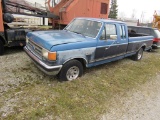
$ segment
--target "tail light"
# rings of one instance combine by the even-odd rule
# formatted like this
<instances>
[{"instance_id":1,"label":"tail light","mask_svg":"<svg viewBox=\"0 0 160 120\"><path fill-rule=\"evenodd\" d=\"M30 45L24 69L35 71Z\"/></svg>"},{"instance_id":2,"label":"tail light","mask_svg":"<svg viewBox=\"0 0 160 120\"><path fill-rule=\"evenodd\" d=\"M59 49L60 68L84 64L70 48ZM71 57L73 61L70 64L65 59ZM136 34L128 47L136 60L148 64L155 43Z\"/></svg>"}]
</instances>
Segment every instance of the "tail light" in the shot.
<instances>
[{"instance_id":1,"label":"tail light","mask_svg":"<svg viewBox=\"0 0 160 120\"><path fill-rule=\"evenodd\" d=\"M160 38L155 38L154 37L153 42L160 42Z\"/></svg>"}]
</instances>

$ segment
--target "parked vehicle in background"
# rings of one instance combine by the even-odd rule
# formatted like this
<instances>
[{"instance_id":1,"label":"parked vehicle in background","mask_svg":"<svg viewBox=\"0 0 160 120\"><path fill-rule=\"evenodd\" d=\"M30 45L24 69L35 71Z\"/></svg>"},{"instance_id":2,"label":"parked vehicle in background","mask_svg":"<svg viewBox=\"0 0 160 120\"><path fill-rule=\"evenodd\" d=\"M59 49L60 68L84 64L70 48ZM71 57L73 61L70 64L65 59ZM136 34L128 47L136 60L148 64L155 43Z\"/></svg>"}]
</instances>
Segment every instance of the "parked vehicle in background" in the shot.
<instances>
[{"instance_id":1,"label":"parked vehicle in background","mask_svg":"<svg viewBox=\"0 0 160 120\"><path fill-rule=\"evenodd\" d=\"M80 76L82 76L84 67L91 67L121 59L125 57L131 56L135 60L140 60L143 55L143 50L147 50L151 48L153 36L143 36L139 34L134 34L134 38L132 33L128 33L128 29L125 23L121 22L103 19L85 18L75 18L64 30L58 31L55 30L51 31L46 31L28 32L26 40L26 45L24 49L27 54L42 71L49 75L58 75L61 80L73 80Z\"/></svg>"},{"instance_id":2,"label":"parked vehicle in background","mask_svg":"<svg viewBox=\"0 0 160 120\"><path fill-rule=\"evenodd\" d=\"M154 28L158 28L156 29L160 30L160 15L156 13L158 12L156 11L155 11L153 16L152 27Z\"/></svg>"},{"instance_id":3,"label":"parked vehicle in background","mask_svg":"<svg viewBox=\"0 0 160 120\"><path fill-rule=\"evenodd\" d=\"M0 55L3 55L4 51L4 47L22 46L25 46L26 44L25 40L26 36L27 33L32 30L14 27L11 28L8 24L8 23L12 23L14 20L14 18L12 14L26 15L30 16L43 17L44 20L45 20L44 18L57 18L53 14L45 11L38 8L35 8L31 6L28 6L31 4L26 4L28 3L23 0L21 1L13 0L0 0ZM30 12L32 13L29 13Z\"/></svg>"},{"instance_id":4,"label":"parked vehicle in background","mask_svg":"<svg viewBox=\"0 0 160 120\"><path fill-rule=\"evenodd\" d=\"M160 31L156 28L147 27L135 26L128 26L128 30L132 32L133 33L137 33L150 35L154 37L152 47L152 49L156 49L160 47Z\"/></svg>"}]
</instances>

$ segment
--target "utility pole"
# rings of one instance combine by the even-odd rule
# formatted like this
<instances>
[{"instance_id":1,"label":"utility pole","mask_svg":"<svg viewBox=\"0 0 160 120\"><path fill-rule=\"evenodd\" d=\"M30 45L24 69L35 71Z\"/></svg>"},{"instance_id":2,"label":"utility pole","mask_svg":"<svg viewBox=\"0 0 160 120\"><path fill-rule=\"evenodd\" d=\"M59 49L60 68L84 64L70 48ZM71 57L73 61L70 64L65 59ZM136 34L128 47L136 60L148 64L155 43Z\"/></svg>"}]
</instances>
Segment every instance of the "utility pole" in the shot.
<instances>
[{"instance_id":1,"label":"utility pole","mask_svg":"<svg viewBox=\"0 0 160 120\"><path fill-rule=\"evenodd\" d=\"M145 15L144 17L145 12L143 11L142 10L141 17L141 23L145 22L144 21L144 19Z\"/></svg>"},{"instance_id":2,"label":"utility pole","mask_svg":"<svg viewBox=\"0 0 160 120\"><path fill-rule=\"evenodd\" d=\"M54 5L54 1L52 0L52 8Z\"/></svg>"}]
</instances>

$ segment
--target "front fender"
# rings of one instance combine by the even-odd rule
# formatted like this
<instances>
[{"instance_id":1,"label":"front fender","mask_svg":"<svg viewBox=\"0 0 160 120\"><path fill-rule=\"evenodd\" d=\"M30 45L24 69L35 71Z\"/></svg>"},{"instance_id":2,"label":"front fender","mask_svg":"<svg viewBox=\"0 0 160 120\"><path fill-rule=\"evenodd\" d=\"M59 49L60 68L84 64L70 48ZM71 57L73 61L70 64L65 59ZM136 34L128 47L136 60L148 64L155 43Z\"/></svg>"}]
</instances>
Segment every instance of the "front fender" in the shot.
<instances>
[{"instance_id":1,"label":"front fender","mask_svg":"<svg viewBox=\"0 0 160 120\"><path fill-rule=\"evenodd\" d=\"M85 66L89 63L88 62L86 58L82 58L76 57L75 58L71 58L65 61L62 65L63 65L71 60L74 60L75 59L80 61L81 63L81 59L83 62L84 60Z\"/></svg>"},{"instance_id":2,"label":"front fender","mask_svg":"<svg viewBox=\"0 0 160 120\"><path fill-rule=\"evenodd\" d=\"M94 60L94 56L96 47L91 47L93 48L87 48L77 49L71 50L61 51L57 52L57 60L58 64L64 64L69 61L73 59L83 59L85 61L86 65L89 63Z\"/></svg>"}]
</instances>

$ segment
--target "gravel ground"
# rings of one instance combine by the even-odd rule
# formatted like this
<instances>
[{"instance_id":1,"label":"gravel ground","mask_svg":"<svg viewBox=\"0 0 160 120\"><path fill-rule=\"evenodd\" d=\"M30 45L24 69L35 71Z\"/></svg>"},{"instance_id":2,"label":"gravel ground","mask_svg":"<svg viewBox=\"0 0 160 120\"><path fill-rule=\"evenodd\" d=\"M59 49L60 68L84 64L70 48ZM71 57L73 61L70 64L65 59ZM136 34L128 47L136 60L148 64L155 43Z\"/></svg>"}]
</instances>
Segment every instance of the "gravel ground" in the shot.
<instances>
[{"instance_id":1,"label":"gravel ground","mask_svg":"<svg viewBox=\"0 0 160 120\"><path fill-rule=\"evenodd\" d=\"M103 115L102 119L100 120L159 120L160 118L160 79L160 75L157 75L156 79L150 81L146 83L143 86L139 86L139 88L128 92L127 95L127 97L119 96L120 95L114 97L112 106L110 109L107 113L108 114Z\"/></svg>"},{"instance_id":2,"label":"gravel ground","mask_svg":"<svg viewBox=\"0 0 160 120\"><path fill-rule=\"evenodd\" d=\"M10 90L19 86L19 84L23 83L24 82L29 82L26 80L29 80L31 82L32 79L34 83L36 79L41 80L44 78L46 78L48 80L53 79L48 76L47 76L37 68L35 66L28 56L24 53L23 48L19 47L20 48L7 48L5 52L5 55L1 56L0 57L0 67L1 65L0 74L0 95Z\"/></svg>"},{"instance_id":3,"label":"gravel ground","mask_svg":"<svg viewBox=\"0 0 160 120\"><path fill-rule=\"evenodd\" d=\"M30 60L25 54L22 49L23 48L8 48L7 50L6 48L5 54L4 56L0 56L0 67L1 65L0 74L0 95L3 94L3 93L15 88L27 78L26 76L28 75L33 77L33 78L37 76L32 76L35 74L31 73L37 70L34 70L33 64L30 64ZM27 73L29 74L26 74Z\"/></svg>"},{"instance_id":4,"label":"gravel ground","mask_svg":"<svg viewBox=\"0 0 160 120\"><path fill-rule=\"evenodd\" d=\"M101 119L104 120L159 120L160 116L160 87L159 89L160 83L160 75L157 75L156 79L154 79L137 88L133 90L128 92L127 96L119 95L115 96L113 99L113 103L111 108L107 112L107 114L103 115ZM6 100L3 94L7 92L12 91L13 89L18 87L21 83L26 82L29 80L32 82L31 80L42 80L47 78L47 80L51 80L52 78L45 75L35 67L28 57L23 51L22 48L9 48L8 50L7 48L5 55L0 57L0 67L1 65L0 74L0 96L2 96L0 99L0 106L2 101L5 100L6 104L6 105L1 106L0 111L1 114L2 110L4 114L0 117L4 117L13 112L13 108L19 104L13 104L11 103L16 103L17 99L10 99L13 97L11 96ZM58 81L52 81L55 85ZM22 93L16 93L16 95L20 94Z\"/></svg>"},{"instance_id":5,"label":"gravel ground","mask_svg":"<svg viewBox=\"0 0 160 120\"><path fill-rule=\"evenodd\" d=\"M13 114L15 110L14 109L16 106L21 107L19 103L21 101L22 101L21 95L23 92L23 90L27 84L32 85L33 82L33 86L37 81L41 81L42 82L45 78L45 81L43 82L47 83L48 81L52 81L53 85L57 83L57 81L54 81L53 77L51 77L47 76L43 73L37 68L35 66L30 59L25 53L23 50L23 48L19 47L21 48L6 48L5 51L5 55L1 56L0 57L0 97L0 120L11 114ZM24 99L27 101L31 100L34 101L35 101L34 97L33 96L27 95L26 99L25 97ZM15 91L17 90L21 90L22 88L22 91L18 92Z\"/></svg>"}]
</instances>

